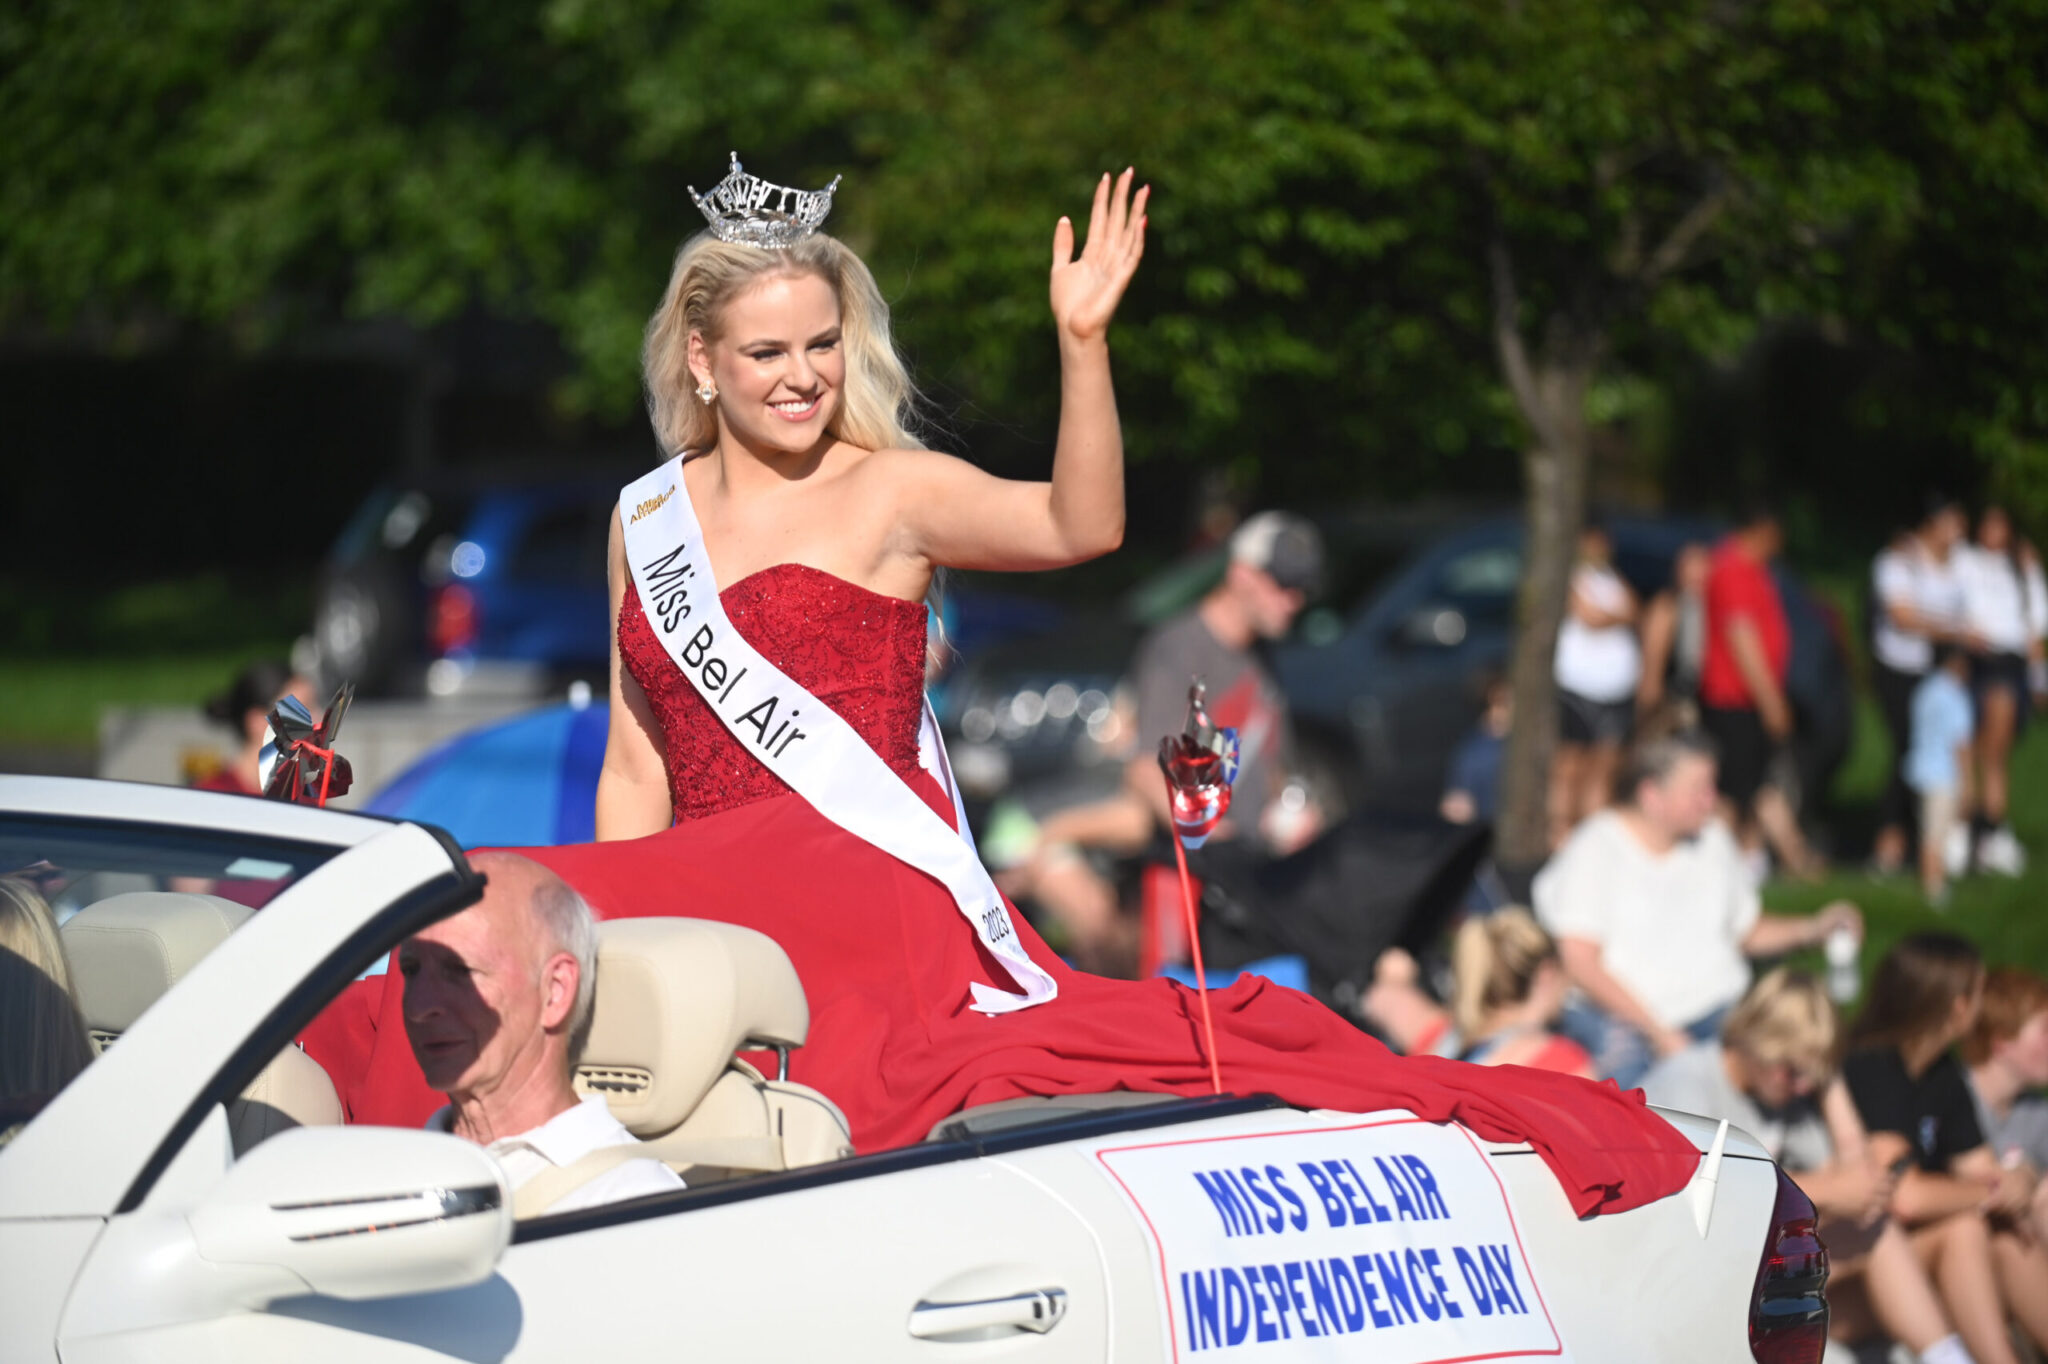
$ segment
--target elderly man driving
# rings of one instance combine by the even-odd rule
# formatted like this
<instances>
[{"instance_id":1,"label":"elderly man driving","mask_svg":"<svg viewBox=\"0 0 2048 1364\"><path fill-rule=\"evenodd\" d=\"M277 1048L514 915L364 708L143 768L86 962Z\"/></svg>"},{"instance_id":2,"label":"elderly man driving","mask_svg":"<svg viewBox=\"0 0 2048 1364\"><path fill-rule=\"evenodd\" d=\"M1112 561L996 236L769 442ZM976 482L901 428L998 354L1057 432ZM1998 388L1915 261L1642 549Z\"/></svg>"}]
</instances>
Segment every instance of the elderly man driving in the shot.
<instances>
[{"instance_id":1,"label":"elderly man driving","mask_svg":"<svg viewBox=\"0 0 2048 1364\"><path fill-rule=\"evenodd\" d=\"M489 881L479 903L409 938L400 949L404 1022L410 1045L429 1085L450 1100L427 1124L488 1147L506 1169L515 1190L553 1169L569 1166L598 1150L636 1142L598 1095L577 1100L571 1072L589 1030L595 992L596 926L589 906L551 870L509 853L478 853L470 861ZM629 1160L599 1174L553 1201L546 1211L566 1211L681 1188L680 1177L652 1157Z\"/></svg>"}]
</instances>

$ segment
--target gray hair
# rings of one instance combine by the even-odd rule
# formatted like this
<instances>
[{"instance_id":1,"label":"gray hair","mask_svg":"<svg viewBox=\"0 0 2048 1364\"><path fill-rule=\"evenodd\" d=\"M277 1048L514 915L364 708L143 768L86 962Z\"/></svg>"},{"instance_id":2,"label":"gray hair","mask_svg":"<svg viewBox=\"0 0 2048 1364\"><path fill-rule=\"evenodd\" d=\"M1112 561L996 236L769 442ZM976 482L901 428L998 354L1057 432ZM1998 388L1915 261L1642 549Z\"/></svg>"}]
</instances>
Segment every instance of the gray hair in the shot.
<instances>
[{"instance_id":1,"label":"gray hair","mask_svg":"<svg viewBox=\"0 0 2048 1364\"><path fill-rule=\"evenodd\" d=\"M586 901L565 882L551 874L541 878L533 893L532 910L549 935L552 949L569 953L578 965L578 985L567 1028L570 1065L575 1065L580 1059L589 1034L593 1015L597 972L598 933L595 915Z\"/></svg>"}]
</instances>

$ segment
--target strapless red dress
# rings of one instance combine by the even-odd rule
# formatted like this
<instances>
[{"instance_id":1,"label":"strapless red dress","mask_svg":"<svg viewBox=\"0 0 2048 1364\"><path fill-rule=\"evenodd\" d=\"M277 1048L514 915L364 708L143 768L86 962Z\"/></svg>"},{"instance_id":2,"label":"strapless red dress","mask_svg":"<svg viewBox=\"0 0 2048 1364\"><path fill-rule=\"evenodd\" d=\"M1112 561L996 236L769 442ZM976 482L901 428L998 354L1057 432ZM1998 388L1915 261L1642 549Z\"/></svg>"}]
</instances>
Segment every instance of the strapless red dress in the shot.
<instances>
[{"instance_id":1,"label":"strapless red dress","mask_svg":"<svg viewBox=\"0 0 2048 1364\"><path fill-rule=\"evenodd\" d=\"M1012 988L940 884L834 825L758 763L728 734L663 652L630 585L620 624L621 654L661 721L677 824L642 840L518 850L556 869L605 917L677 914L747 924L780 942L799 973L813 1011L809 1042L794 1058L790 1077L824 1091L844 1108L861 1151L912 1143L962 1107L1009 1098L1122 1089L1194 1095L1210 1092L1194 992L1166 979L1132 982L1083 975L1062 963L1019 916L1016 927L1028 951L1058 982L1053 1002L994 1018L970 1011L969 981ZM1682 1188L1699 1162L1693 1146L1643 1106L1641 1093L1517 1067L1483 1068L1436 1058L1400 1058L1307 996L1250 976L1211 996L1223 1084L1236 1093L1271 1092L1296 1105L1358 1112L1400 1107L1432 1120L1456 1119L1488 1139L1529 1140L1551 1164L1578 1212L1631 1208ZM721 594L734 627L760 652L834 709L950 824L952 805L918 762L926 609L793 564L750 575ZM307 1035L308 1048L336 1074L354 1120L416 1124L443 1101L422 1082L403 1035L397 990L370 980Z\"/></svg>"}]
</instances>

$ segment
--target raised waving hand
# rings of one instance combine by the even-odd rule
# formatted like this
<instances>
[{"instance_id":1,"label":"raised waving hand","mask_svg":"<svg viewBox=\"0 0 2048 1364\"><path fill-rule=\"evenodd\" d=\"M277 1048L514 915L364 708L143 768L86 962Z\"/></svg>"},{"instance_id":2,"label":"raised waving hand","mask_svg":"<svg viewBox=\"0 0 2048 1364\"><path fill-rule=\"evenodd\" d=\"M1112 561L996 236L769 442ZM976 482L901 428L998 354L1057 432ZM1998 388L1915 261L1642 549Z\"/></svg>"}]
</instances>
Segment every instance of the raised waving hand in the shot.
<instances>
[{"instance_id":1,"label":"raised waving hand","mask_svg":"<svg viewBox=\"0 0 2048 1364\"><path fill-rule=\"evenodd\" d=\"M1133 170L1128 168L1114 180L1106 173L1096 187L1086 238L1078 257L1074 253L1074 228L1070 219L1062 216L1055 229L1049 299L1061 337L1086 342L1102 338L1143 254L1149 185L1132 194Z\"/></svg>"},{"instance_id":2,"label":"raised waving hand","mask_svg":"<svg viewBox=\"0 0 2048 1364\"><path fill-rule=\"evenodd\" d=\"M1142 257L1148 187L1133 192L1133 172L1101 177L1096 189L1085 243L1077 257L1073 223L1063 216L1056 227L1049 290L1062 359L1060 417L1050 482L998 479L964 461L928 452L896 452L895 504L921 592L932 565L1014 571L1067 566L1111 551L1121 543L1124 529L1123 447L1106 342L1107 328Z\"/></svg>"}]
</instances>

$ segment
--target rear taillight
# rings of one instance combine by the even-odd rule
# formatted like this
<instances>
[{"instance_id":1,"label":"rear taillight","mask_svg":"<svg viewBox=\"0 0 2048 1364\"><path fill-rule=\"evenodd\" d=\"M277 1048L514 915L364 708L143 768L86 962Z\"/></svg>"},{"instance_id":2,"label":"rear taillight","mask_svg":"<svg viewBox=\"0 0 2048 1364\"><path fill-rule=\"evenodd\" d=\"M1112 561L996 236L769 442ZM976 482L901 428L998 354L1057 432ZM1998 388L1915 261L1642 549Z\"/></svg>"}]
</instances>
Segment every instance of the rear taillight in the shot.
<instances>
[{"instance_id":1,"label":"rear taillight","mask_svg":"<svg viewBox=\"0 0 2048 1364\"><path fill-rule=\"evenodd\" d=\"M427 637L434 655L443 656L472 647L479 636L480 615L474 593L466 586L451 584L436 589L430 598L427 616Z\"/></svg>"},{"instance_id":2,"label":"rear taillight","mask_svg":"<svg viewBox=\"0 0 2048 1364\"><path fill-rule=\"evenodd\" d=\"M1818 1364L1825 1350L1829 1318L1825 1290L1828 1273L1827 1251L1817 1232L1815 1206L1782 1170L1777 1170L1778 1190L1769 1233L1757 1274L1749 1322L1749 1334L1753 1358L1761 1364Z\"/></svg>"}]
</instances>

